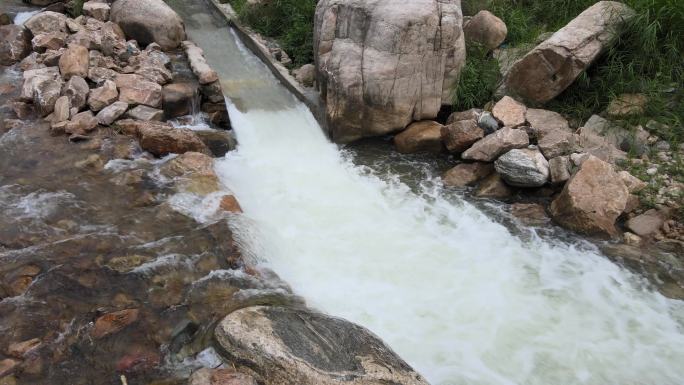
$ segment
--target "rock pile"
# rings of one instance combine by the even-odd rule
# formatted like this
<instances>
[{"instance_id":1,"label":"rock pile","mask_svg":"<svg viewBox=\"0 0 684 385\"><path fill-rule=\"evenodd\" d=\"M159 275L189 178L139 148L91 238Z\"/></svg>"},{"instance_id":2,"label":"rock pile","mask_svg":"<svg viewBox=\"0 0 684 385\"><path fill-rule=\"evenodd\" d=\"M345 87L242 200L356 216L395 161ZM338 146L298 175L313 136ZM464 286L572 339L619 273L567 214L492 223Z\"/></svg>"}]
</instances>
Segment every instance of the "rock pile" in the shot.
<instances>
[{"instance_id":1,"label":"rock pile","mask_svg":"<svg viewBox=\"0 0 684 385\"><path fill-rule=\"evenodd\" d=\"M73 19L61 13L49 11L40 12L29 19L24 26L16 25L1 26L5 32L0 40L0 63L15 64L24 72L20 99L13 104L16 114L25 116L27 110L50 122L52 133L69 135L71 140L85 140L101 127L111 126L138 138L143 148L157 156L188 151L210 152L196 133L190 130L175 128L161 121L192 113L191 106L202 98L202 111L207 111L213 124L225 127L228 121L225 103L217 74L208 66L201 50L191 42L185 40L184 27L179 17L162 0L150 0L130 2L119 0L112 5L99 1L89 1L84 4L83 15ZM181 79L174 83L169 54L163 51L177 48L182 44L196 80Z\"/></svg>"}]
</instances>

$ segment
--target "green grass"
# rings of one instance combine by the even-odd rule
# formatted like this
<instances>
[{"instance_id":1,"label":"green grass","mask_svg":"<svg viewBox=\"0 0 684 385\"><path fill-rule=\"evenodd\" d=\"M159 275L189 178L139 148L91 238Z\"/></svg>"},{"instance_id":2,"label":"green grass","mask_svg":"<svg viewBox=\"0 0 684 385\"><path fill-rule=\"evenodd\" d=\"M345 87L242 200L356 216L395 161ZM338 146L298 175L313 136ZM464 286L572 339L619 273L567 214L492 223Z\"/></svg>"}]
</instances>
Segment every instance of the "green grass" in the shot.
<instances>
[{"instance_id":1,"label":"green grass","mask_svg":"<svg viewBox=\"0 0 684 385\"><path fill-rule=\"evenodd\" d=\"M83 5L85 1L86 0L72 0L69 5L67 9L70 16L75 18L81 15L82 15Z\"/></svg>"},{"instance_id":2,"label":"green grass","mask_svg":"<svg viewBox=\"0 0 684 385\"><path fill-rule=\"evenodd\" d=\"M452 92L452 99L454 109L459 111L474 108L481 108L491 99L500 79L499 63L489 56L487 50L480 46L469 46L466 58L466 62L462 71L460 80L458 84Z\"/></svg>"},{"instance_id":3,"label":"green grass","mask_svg":"<svg viewBox=\"0 0 684 385\"><path fill-rule=\"evenodd\" d=\"M291 58L295 67L313 62L313 29L316 0L264 0L260 5L254 6L248 5L246 0L221 0L231 4L237 13L240 20L248 26L265 36L275 39L281 47Z\"/></svg>"},{"instance_id":4,"label":"green grass","mask_svg":"<svg viewBox=\"0 0 684 385\"><path fill-rule=\"evenodd\" d=\"M642 93L648 96L649 102L644 115L631 118L630 124L643 124L652 119L664 124L669 128L652 132L675 144L684 141L684 91L682 87L684 79L684 0L628 0L624 1L638 13L627 25L624 33L613 48L598 59L596 63L563 93L546 106L551 109L558 111L577 121L583 122L593 114L603 111L613 97L622 93ZM464 0L464 9L475 11L484 7L505 21L509 31L505 44L512 47L533 43L540 33L559 29L596 1L593 0ZM464 76L458 86L472 94L472 82ZM481 73L465 75L480 77L491 70L486 64L473 67Z\"/></svg>"}]
</instances>

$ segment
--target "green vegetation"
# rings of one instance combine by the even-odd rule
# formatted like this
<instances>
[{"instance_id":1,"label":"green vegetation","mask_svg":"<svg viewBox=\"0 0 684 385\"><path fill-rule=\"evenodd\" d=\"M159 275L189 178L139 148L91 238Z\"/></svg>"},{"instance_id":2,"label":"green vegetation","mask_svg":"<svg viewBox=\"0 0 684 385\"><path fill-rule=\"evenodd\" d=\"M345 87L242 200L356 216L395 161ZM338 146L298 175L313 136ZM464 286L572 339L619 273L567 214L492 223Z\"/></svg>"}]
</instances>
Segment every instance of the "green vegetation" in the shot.
<instances>
[{"instance_id":1,"label":"green vegetation","mask_svg":"<svg viewBox=\"0 0 684 385\"><path fill-rule=\"evenodd\" d=\"M458 85L454 88L452 96L454 105L458 106L458 110L466 110L472 108L479 108L492 99L495 90L500 80L499 62L488 56L486 48L479 46L470 46L467 53L465 65L461 73L461 78Z\"/></svg>"},{"instance_id":2,"label":"green vegetation","mask_svg":"<svg viewBox=\"0 0 684 385\"><path fill-rule=\"evenodd\" d=\"M281 47L291 58L294 66L300 66L304 64L313 62L313 34L314 16L317 0L264 0L257 5L250 6L246 0L220 0L230 4L236 11L240 20L251 28L265 36L275 39Z\"/></svg>"},{"instance_id":3,"label":"green vegetation","mask_svg":"<svg viewBox=\"0 0 684 385\"><path fill-rule=\"evenodd\" d=\"M86 0L72 0L72 1L68 3L68 7L67 10L71 17L77 17L81 15L82 15L83 5L85 1Z\"/></svg>"},{"instance_id":4,"label":"green vegetation","mask_svg":"<svg viewBox=\"0 0 684 385\"><path fill-rule=\"evenodd\" d=\"M643 124L652 119L664 124L669 128L652 132L674 144L684 141L684 55L684 0L625 0L638 14L629 23L624 34L614 47L605 54L567 90L547 106L578 121L584 121L592 114L602 111L613 97L622 93L642 93L648 96L649 102L645 116L634 117L630 123ZM540 33L559 29L596 1L592 0L488 0L464 0L464 9L474 12L485 7L507 23L508 30L507 45L513 47L534 43ZM491 57L480 56L470 59L465 75L474 70L476 78L489 78L492 66L488 63L496 60ZM459 87L467 95L478 95L480 107L488 101L483 99L492 93L472 89L492 82L473 82L464 76ZM455 108L465 108L473 103L469 96L455 99Z\"/></svg>"}]
</instances>

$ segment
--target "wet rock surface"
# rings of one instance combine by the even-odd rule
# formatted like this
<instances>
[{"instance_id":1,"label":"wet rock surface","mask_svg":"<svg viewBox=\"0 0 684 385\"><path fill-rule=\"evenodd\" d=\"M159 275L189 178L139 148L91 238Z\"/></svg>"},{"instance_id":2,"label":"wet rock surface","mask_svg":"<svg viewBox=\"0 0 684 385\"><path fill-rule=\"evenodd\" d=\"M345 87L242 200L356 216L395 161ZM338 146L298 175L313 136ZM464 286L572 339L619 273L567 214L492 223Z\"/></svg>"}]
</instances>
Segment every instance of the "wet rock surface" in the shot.
<instances>
[{"instance_id":1,"label":"wet rock surface","mask_svg":"<svg viewBox=\"0 0 684 385\"><path fill-rule=\"evenodd\" d=\"M265 384L379 384L395 383L402 384L427 384L427 382L378 338L366 329L345 320L306 310L280 307L250 307L233 312L221 321L216 330L216 339L226 355L251 371L258 381Z\"/></svg>"}]
</instances>

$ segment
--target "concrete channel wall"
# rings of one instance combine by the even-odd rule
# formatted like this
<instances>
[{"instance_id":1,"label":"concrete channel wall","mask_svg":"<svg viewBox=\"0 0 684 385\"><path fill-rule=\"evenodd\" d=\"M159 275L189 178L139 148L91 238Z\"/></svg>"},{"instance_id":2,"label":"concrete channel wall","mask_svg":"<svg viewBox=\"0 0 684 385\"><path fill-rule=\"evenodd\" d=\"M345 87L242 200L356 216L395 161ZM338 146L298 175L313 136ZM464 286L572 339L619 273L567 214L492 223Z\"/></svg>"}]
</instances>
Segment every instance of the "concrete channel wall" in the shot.
<instances>
[{"instance_id":1,"label":"concrete channel wall","mask_svg":"<svg viewBox=\"0 0 684 385\"><path fill-rule=\"evenodd\" d=\"M236 13L229 4L223 4L218 0L207 0L215 9L219 15L223 16L236 33L244 45L258 57L281 83L288 90L303 103L308 107L327 135L328 133L325 115L325 109L319 93L313 88L305 88L290 74L288 69L272 57L268 49L255 38L255 33L243 26L238 22Z\"/></svg>"}]
</instances>

